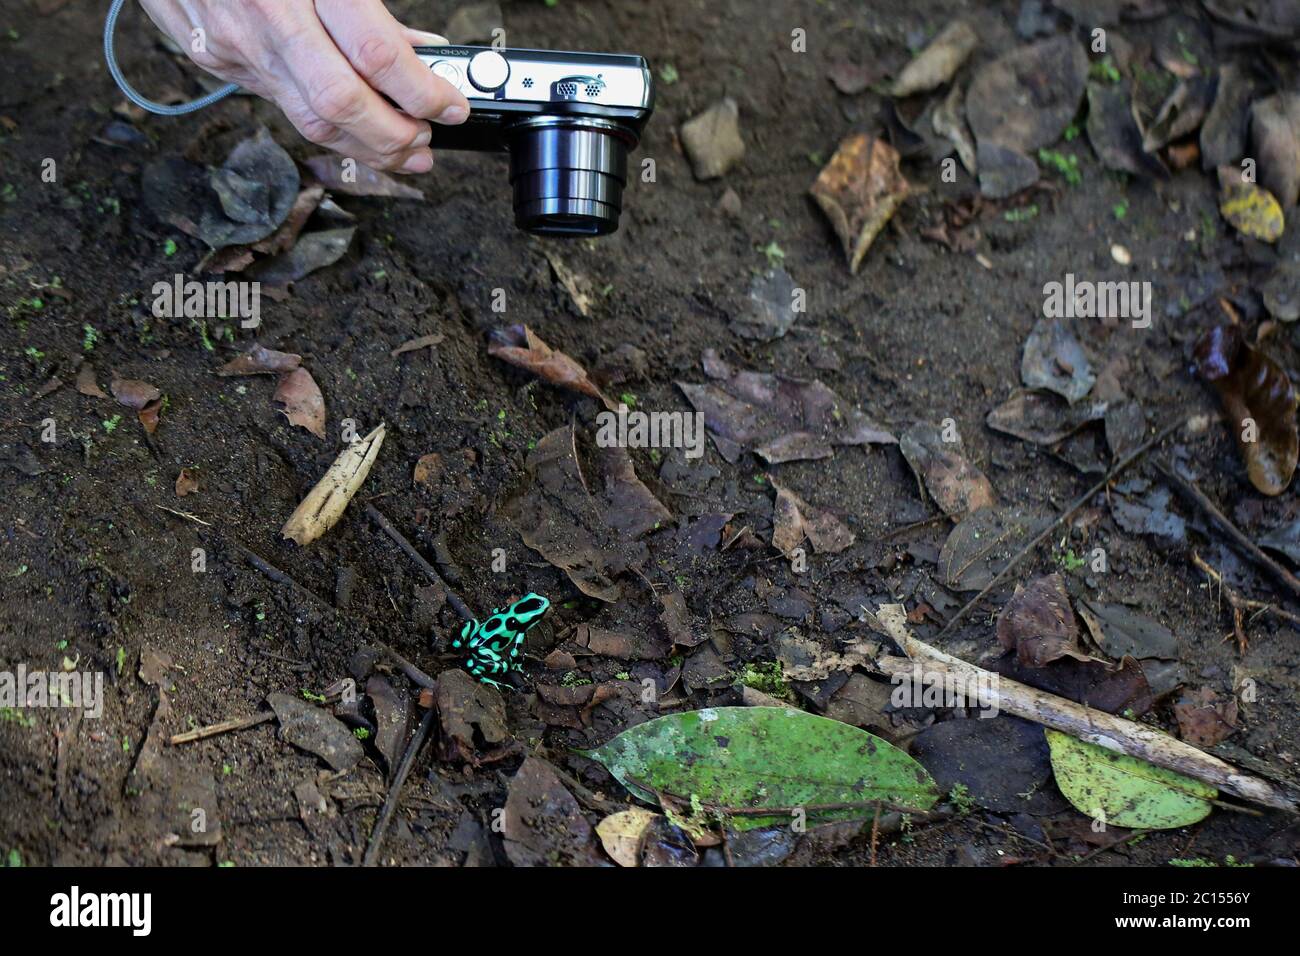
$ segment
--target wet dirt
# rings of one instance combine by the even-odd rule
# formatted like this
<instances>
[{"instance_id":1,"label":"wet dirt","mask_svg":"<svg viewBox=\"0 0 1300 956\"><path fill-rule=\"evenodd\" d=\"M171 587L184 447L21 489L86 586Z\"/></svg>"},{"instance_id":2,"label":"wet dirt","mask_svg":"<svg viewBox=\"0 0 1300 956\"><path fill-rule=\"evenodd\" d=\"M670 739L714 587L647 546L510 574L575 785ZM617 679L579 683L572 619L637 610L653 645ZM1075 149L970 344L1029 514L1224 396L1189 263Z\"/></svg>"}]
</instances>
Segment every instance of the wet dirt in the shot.
<instances>
[{"instance_id":1,"label":"wet dirt","mask_svg":"<svg viewBox=\"0 0 1300 956\"><path fill-rule=\"evenodd\" d=\"M834 234L807 194L821 166L848 133L879 130L880 95L839 93L826 76L832 60L893 60L960 12L974 17L983 41L977 60L1015 46L1016 3L674 2L504 4L510 43L540 48L633 49L678 77L659 86L657 109L635 159L654 158L656 181L630 185L619 232L606 239L545 244L595 292L589 318L580 315L537 241L514 230L504 157L446 153L418 184L427 201L337 197L360 227L344 260L299 282L287 302L264 302L260 329L154 318L150 289L197 264L205 249L144 210L141 167L163 154L216 164L261 122L297 160L315 154L267 104L237 97L190 118L138 120L145 141L120 148L96 142L120 99L99 57L99 17L77 5L6 3L0 27L0 669L103 671L103 716L79 718L66 708L0 713L0 851L30 864L355 864L387 790L376 751L339 775L277 737L274 722L172 748L154 738L258 711L269 692L316 693L348 674L359 648L382 641L435 675L455 663L442 654L461 621L414 564L363 513L371 502L426 556L448 555L454 586L479 616L532 590L549 596L553 611L529 636L527 672L505 699L510 733L593 789L617 797L618 784L567 748L593 746L655 712L622 693L571 724L548 725L530 687L565 679L539 662L580 624L645 628L645 586L683 593L693 629L712 639L670 661L580 657L569 682L654 679L685 661L695 706L739 702L734 682L747 663L776 660L776 633L726 625L744 613L799 627L828 646L863 628L851 618L857 601L933 601L944 520L898 535L899 528L937 515L895 446L839 447L832 458L769 466L748 453L729 465L710 443L702 461L634 449L636 471L673 514L674 527L652 534L643 578L624 577L625 606L601 607L520 541L504 510L529 487L529 449L556 427L592 421L598 403L544 384L486 354L490 330L521 322L592 370L629 344L645 351L647 371L612 388L646 410L689 410L674 382L702 382L701 353L713 347L738 366L822 382L898 434L911 423L956 420L967 457L986 473L1001 502L1056 513L1094 481L1050 454L984 427L984 416L1019 384L1022 344L1043 311L1043 284L1070 274L1153 281L1156 319L1149 330L1082 321L1075 330L1100 363L1126 359L1125 386L1157 424L1216 402L1185 370L1191 344L1247 274L1240 244L1217 215L1213 180L1192 168L1157 186L1107 174L1081 139L1056 147L1078 155L1082 185L1051 178L1024 222L989 214L973 255L951 251L919 233L974 186L966 173L945 184L936 164L908 159L902 170L918 188L851 277ZM1181 548L1120 530L1099 497L1097 521L1075 522L1011 576L1016 581L1061 569L1074 595L1130 605L1173 629L1191 682L1229 690L1239 668L1260 687L1231 742L1284 769L1296 761L1296 633L1265 617L1251 622L1249 648L1239 656L1224 608ZM506 859L488 824L520 759L475 768L436 760L430 748L414 770L381 862L433 864ZM677 525L721 513L770 542L773 495L767 475L844 521L857 541L839 554L812 555L802 575L770 549L669 547ZM305 549L278 538L278 528L339 451L344 418L362 434L383 420L389 436L361 494L331 533ZM1158 833L1096 858L1099 865L1250 857L1287 825L1284 819L1217 812L1195 828ZM254 341L300 355L326 397L327 441L291 426L272 403L273 378L217 378L213 372ZM964 819L881 841L881 865L996 863L1037 850L1005 829ZM1249 488L1229 433L1217 424L1185 446L1208 494L1266 529L1295 510L1294 492L1266 500ZM674 130L725 94L738 101L746 156L720 181L696 182ZM755 277L779 262L807 294L807 310L781 339L763 344L733 333ZM140 89L194 91L193 74L152 42L135 10L120 34L124 67ZM165 395L159 429L148 437L131 410L73 387L80 360L92 362L102 388L114 377L147 380ZM992 620L1009 584L942 643L972 661L996 649ZM1259 595L1272 589L1212 535L1197 548ZM461 462L433 487L412 482L415 461L431 452ZM452 4L392 3L405 22L436 30ZM811 862L862 865L873 855L863 836ZM1065 558L1106 547L1109 572L1092 576ZM180 469L198 469L200 491L178 499L173 487ZM244 548L298 582L286 587L249 564ZM436 332L438 345L393 357L401 343ZM313 786L328 797L328 813L302 811ZM170 662L157 684L139 675L160 654ZM808 30L808 53L790 52L791 29ZM1114 242L1132 253L1130 271L1111 259ZM739 213L718 208L726 189L739 195ZM1173 728L1168 704L1149 718ZM1159 482L1147 461L1130 474Z\"/></svg>"}]
</instances>

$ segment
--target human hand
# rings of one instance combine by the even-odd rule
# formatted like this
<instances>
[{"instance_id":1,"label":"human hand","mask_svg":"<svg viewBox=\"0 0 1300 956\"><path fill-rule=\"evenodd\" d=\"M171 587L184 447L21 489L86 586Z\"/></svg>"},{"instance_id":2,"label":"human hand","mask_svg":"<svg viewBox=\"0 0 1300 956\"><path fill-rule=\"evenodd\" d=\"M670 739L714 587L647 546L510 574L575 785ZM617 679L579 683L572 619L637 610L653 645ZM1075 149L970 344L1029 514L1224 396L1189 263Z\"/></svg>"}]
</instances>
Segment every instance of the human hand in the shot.
<instances>
[{"instance_id":1,"label":"human hand","mask_svg":"<svg viewBox=\"0 0 1300 956\"><path fill-rule=\"evenodd\" d=\"M391 15L380 0L140 0L151 19L203 69L276 103L305 139L375 168L408 173L428 172L432 167L431 129L425 119L452 126L468 119L469 105L465 97L446 81L432 74L411 47L446 43L442 37L405 27ZM379 95L387 95L400 110Z\"/></svg>"}]
</instances>

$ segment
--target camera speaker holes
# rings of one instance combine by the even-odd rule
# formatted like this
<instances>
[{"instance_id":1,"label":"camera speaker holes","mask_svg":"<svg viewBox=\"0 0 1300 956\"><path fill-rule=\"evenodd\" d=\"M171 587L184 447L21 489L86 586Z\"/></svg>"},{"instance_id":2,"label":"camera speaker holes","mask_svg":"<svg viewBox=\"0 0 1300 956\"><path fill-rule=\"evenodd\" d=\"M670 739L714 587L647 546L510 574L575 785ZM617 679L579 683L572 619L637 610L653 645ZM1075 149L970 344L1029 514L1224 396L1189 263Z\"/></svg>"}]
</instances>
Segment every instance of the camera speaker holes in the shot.
<instances>
[{"instance_id":1,"label":"camera speaker holes","mask_svg":"<svg viewBox=\"0 0 1300 956\"><path fill-rule=\"evenodd\" d=\"M534 84L533 78L528 77L523 80L523 84L524 88L532 88Z\"/></svg>"}]
</instances>

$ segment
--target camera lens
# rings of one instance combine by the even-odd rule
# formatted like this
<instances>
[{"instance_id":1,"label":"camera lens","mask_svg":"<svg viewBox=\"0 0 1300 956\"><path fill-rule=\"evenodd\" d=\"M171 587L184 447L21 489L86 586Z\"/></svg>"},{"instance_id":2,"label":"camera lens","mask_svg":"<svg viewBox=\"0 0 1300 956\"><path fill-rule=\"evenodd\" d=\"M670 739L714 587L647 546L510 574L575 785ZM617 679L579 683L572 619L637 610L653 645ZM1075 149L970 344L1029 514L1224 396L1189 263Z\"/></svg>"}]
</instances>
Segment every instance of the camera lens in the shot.
<instances>
[{"instance_id":1,"label":"camera lens","mask_svg":"<svg viewBox=\"0 0 1300 956\"><path fill-rule=\"evenodd\" d=\"M528 119L511 127L509 139L516 225L532 234L560 236L593 236L607 234L617 230L627 172L627 150L636 144L636 135L624 125L605 120L578 116L550 116Z\"/></svg>"}]
</instances>

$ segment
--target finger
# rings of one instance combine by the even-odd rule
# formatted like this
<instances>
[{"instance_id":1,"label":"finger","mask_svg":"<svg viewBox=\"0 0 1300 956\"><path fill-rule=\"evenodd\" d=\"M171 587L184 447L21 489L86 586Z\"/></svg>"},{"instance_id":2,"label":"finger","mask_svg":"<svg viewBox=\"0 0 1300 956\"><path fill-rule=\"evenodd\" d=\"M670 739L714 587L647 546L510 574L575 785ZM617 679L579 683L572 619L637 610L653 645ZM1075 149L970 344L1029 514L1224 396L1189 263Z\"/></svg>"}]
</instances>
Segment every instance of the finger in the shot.
<instances>
[{"instance_id":1,"label":"finger","mask_svg":"<svg viewBox=\"0 0 1300 956\"><path fill-rule=\"evenodd\" d=\"M442 35L403 26L402 28L405 40L412 46L445 46L450 45L449 40Z\"/></svg>"},{"instance_id":2,"label":"finger","mask_svg":"<svg viewBox=\"0 0 1300 956\"><path fill-rule=\"evenodd\" d=\"M433 166L432 150L428 146L432 132L426 124L409 148L386 154L380 154L345 129L321 120L304 101L296 88L290 85L278 86L272 98L299 132L309 141L375 169L408 173L427 173Z\"/></svg>"},{"instance_id":3,"label":"finger","mask_svg":"<svg viewBox=\"0 0 1300 956\"><path fill-rule=\"evenodd\" d=\"M401 26L378 0L317 0L316 8L322 23L339 48L365 80L374 88L386 94L411 116L447 123L463 122L468 115L468 102L462 94L446 81L434 75L415 53Z\"/></svg>"},{"instance_id":4,"label":"finger","mask_svg":"<svg viewBox=\"0 0 1300 956\"><path fill-rule=\"evenodd\" d=\"M283 38L280 55L284 70L297 88L297 93L311 114L295 124L312 141L327 145L333 130L348 133L387 165L416 146L428 144L428 125L399 112L386 102L357 72L335 45L319 21L308 17L296 30Z\"/></svg>"}]
</instances>

